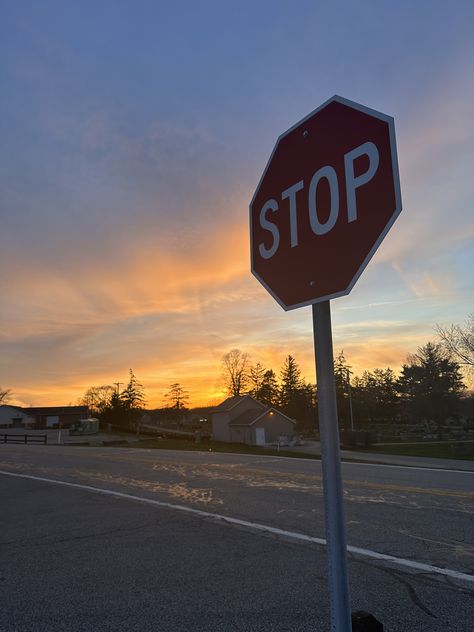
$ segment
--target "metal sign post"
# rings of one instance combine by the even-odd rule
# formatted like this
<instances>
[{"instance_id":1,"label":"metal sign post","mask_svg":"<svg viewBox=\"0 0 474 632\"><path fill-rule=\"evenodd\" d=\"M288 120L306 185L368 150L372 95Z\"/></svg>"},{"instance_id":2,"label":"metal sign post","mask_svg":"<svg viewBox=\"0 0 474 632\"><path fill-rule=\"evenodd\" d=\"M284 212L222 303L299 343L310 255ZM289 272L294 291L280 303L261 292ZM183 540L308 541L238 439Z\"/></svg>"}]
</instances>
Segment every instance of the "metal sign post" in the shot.
<instances>
[{"instance_id":1,"label":"metal sign post","mask_svg":"<svg viewBox=\"0 0 474 632\"><path fill-rule=\"evenodd\" d=\"M340 460L339 435L334 373L330 305L329 300L312 305L314 342L316 363L318 405L324 494L326 539L327 543L331 628L335 632L350 632L352 628L347 570L345 524L343 501L343 489Z\"/></svg>"},{"instance_id":2,"label":"metal sign post","mask_svg":"<svg viewBox=\"0 0 474 632\"><path fill-rule=\"evenodd\" d=\"M402 210L394 122L393 118L342 97L335 95L289 129L278 138L249 206L251 272L286 311L312 304L320 425L331 609L331 625L333 632L351 632L351 622L347 570L343 499L329 301L349 293Z\"/></svg>"}]
</instances>

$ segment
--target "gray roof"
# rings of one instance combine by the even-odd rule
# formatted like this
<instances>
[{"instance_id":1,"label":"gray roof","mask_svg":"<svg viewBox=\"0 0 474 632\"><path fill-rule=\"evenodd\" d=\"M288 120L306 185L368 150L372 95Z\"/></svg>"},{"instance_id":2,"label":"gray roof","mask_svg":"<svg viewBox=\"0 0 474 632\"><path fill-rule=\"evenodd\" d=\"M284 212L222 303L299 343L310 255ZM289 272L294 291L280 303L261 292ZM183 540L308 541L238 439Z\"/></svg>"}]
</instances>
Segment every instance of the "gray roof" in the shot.
<instances>
[{"instance_id":1,"label":"gray roof","mask_svg":"<svg viewBox=\"0 0 474 632\"><path fill-rule=\"evenodd\" d=\"M249 410L245 411L238 416L229 423L230 426L249 426L255 421L262 415L262 411L253 409L254 410Z\"/></svg>"},{"instance_id":2,"label":"gray roof","mask_svg":"<svg viewBox=\"0 0 474 632\"><path fill-rule=\"evenodd\" d=\"M252 399L261 409L266 407L263 404L249 395L244 395L242 396L232 396L223 401L219 405L214 408L214 412L224 412L232 409L242 401L247 398Z\"/></svg>"},{"instance_id":3,"label":"gray roof","mask_svg":"<svg viewBox=\"0 0 474 632\"><path fill-rule=\"evenodd\" d=\"M281 417L283 417L295 425L296 421L290 418L283 413L273 408L270 407L263 410L249 410L245 411L240 415L234 419L229 423L229 426L249 426L256 422L256 421L270 412L272 412Z\"/></svg>"}]
</instances>

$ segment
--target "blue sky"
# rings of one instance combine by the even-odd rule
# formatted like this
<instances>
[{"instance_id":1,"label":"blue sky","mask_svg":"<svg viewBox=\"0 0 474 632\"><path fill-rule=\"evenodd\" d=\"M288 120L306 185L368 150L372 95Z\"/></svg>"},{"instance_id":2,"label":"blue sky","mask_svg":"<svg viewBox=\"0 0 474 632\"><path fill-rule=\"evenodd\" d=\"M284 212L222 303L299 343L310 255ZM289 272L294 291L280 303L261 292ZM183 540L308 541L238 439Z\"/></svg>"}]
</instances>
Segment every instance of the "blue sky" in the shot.
<instances>
[{"instance_id":1,"label":"blue sky","mask_svg":"<svg viewBox=\"0 0 474 632\"><path fill-rule=\"evenodd\" d=\"M435 337L434 324L461 322L473 309L474 67L474 4L470 2L286 2L0 2L0 66L1 98L0 197L2 222L0 237L0 385L12 389L18 403L59 404L74 402L88 386L125 380L130 366L146 387L150 404L160 405L168 384L178 381L190 390L192 404L220 398L217 382L221 355L235 346L251 354L253 360L278 370L288 352L295 356L308 380L314 381L310 308L285 313L249 273L248 205L278 135L336 93L395 117L404 210L350 295L332 303L335 350L343 349L355 372L389 365L397 369L408 354Z\"/></svg>"}]
</instances>

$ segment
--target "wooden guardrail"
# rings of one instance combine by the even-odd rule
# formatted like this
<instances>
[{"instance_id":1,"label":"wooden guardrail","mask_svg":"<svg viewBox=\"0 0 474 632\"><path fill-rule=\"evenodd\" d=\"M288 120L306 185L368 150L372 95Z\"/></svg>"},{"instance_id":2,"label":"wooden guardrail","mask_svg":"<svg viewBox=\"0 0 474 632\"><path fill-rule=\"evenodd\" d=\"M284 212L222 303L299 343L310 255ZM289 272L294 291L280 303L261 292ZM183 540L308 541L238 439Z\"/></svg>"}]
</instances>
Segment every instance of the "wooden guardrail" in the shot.
<instances>
[{"instance_id":1,"label":"wooden guardrail","mask_svg":"<svg viewBox=\"0 0 474 632\"><path fill-rule=\"evenodd\" d=\"M41 435L37 434L33 435L11 434L4 434L0 436L1 438L3 435L3 443L28 444L28 443L41 444L47 445L47 434Z\"/></svg>"}]
</instances>

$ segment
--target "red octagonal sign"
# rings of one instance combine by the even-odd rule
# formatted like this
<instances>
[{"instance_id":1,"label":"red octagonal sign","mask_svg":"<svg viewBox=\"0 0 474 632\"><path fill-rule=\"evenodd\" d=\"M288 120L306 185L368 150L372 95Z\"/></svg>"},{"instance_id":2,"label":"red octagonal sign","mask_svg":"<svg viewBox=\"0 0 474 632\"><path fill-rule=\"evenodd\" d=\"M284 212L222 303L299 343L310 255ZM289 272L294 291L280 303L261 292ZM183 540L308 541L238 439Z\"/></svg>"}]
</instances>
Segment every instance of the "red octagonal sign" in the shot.
<instances>
[{"instance_id":1,"label":"red octagonal sign","mask_svg":"<svg viewBox=\"0 0 474 632\"><path fill-rule=\"evenodd\" d=\"M348 294L402 209L393 118L338 96L334 96L305 118L279 137L250 205L251 257L251 271L285 310L291 309Z\"/></svg>"}]
</instances>

